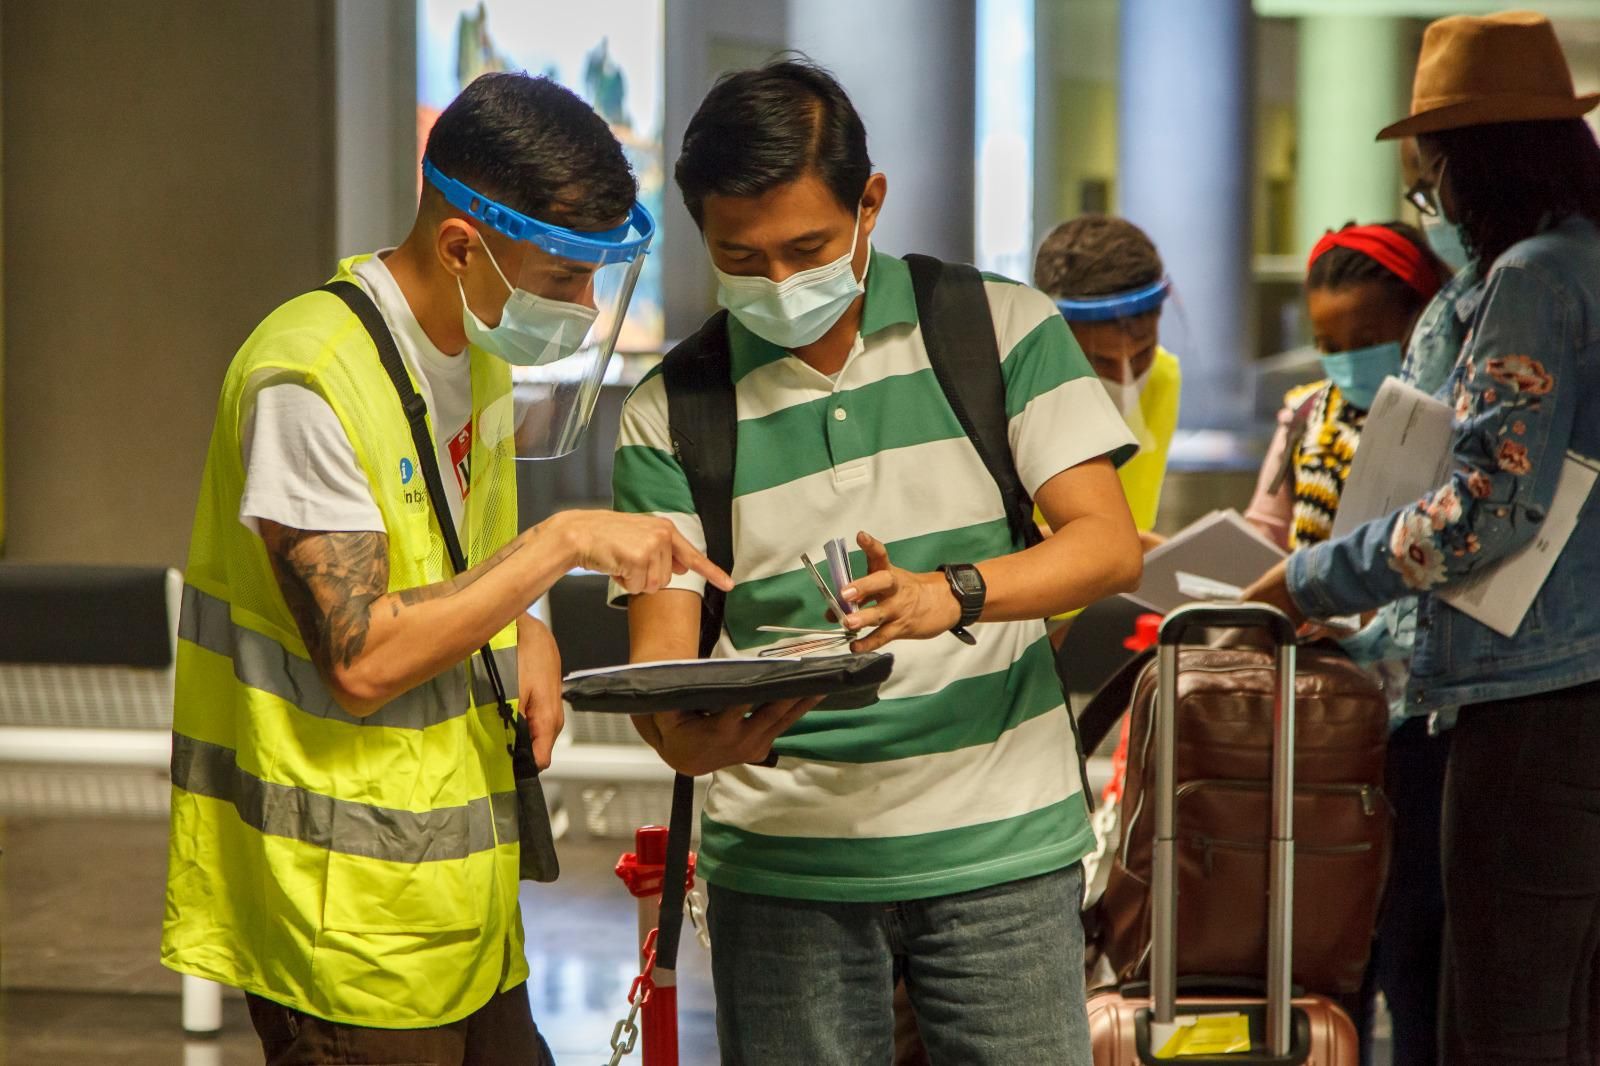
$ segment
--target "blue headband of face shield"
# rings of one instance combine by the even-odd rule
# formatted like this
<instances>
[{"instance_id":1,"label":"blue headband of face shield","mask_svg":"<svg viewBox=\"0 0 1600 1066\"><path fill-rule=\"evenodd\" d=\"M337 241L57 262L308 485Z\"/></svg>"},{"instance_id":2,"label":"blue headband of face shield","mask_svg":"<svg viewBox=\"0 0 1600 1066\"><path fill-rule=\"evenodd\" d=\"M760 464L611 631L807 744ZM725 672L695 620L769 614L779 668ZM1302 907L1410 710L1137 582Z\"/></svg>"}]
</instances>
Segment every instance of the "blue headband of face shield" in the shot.
<instances>
[{"instance_id":1,"label":"blue headband of face shield","mask_svg":"<svg viewBox=\"0 0 1600 1066\"><path fill-rule=\"evenodd\" d=\"M1085 322L1107 321L1131 317L1155 310L1162 306L1170 291L1170 279L1164 277L1151 285L1121 293L1076 299L1066 298L1054 301L1065 320Z\"/></svg>"},{"instance_id":2,"label":"blue headband of face shield","mask_svg":"<svg viewBox=\"0 0 1600 1066\"><path fill-rule=\"evenodd\" d=\"M641 203L634 203L626 223L614 229L605 231L578 231L534 219L478 193L465 184L443 174L428 160L423 159L423 176L439 190L449 204L512 239L530 242L553 256L587 263L606 264L629 262L647 251L655 233L655 221Z\"/></svg>"}]
</instances>

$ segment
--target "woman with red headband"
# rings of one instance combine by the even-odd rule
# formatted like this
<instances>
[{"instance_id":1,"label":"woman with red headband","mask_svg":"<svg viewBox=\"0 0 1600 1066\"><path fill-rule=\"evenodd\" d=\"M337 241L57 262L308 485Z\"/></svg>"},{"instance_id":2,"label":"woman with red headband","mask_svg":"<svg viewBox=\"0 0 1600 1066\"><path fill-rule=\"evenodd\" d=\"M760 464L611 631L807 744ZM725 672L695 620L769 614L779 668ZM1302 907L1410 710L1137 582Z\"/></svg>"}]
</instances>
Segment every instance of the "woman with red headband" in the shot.
<instances>
[{"instance_id":1,"label":"woman with red headband","mask_svg":"<svg viewBox=\"0 0 1600 1066\"><path fill-rule=\"evenodd\" d=\"M1368 411L1384 378L1401 373L1404 341L1451 271L1414 227L1394 222L1348 226L1323 236L1308 261L1307 304L1326 379L1290 391L1247 518L1280 546L1293 550L1327 540ZM1444 910L1439 845L1441 800L1448 753L1448 735L1431 736L1427 719L1401 717L1409 643L1401 626L1384 617L1346 644L1353 658L1380 673L1397 706L1387 759L1385 789L1395 810L1394 845L1389 878L1363 991L1346 1005L1363 1039L1363 1062L1371 1062L1372 1007L1377 990L1383 991L1392 1020L1392 1062L1397 1066L1435 1063ZM1415 610L1394 617L1409 623Z\"/></svg>"},{"instance_id":2,"label":"woman with red headband","mask_svg":"<svg viewBox=\"0 0 1600 1066\"><path fill-rule=\"evenodd\" d=\"M1367 412L1383 379L1400 372L1405 337L1451 272L1414 227L1398 222L1348 226L1323 236L1308 259L1307 302L1316 346L1327 378L1290 391L1247 518L1273 541L1290 550L1327 539Z\"/></svg>"}]
</instances>

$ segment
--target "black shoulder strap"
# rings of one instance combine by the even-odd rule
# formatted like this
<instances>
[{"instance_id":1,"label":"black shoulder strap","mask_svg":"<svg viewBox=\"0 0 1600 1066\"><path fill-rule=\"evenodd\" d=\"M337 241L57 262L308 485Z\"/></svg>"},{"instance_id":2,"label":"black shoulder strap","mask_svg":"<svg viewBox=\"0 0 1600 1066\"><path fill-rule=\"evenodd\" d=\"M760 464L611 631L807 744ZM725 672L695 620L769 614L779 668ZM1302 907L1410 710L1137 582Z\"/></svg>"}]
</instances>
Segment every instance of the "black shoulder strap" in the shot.
<instances>
[{"instance_id":1,"label":"black shoulder strap","mask_svg":"<svg viewBox=\"0 0 1600 1066\"><path fill-rule=\"evenodd\" d=\"M938 382L958 420L1000 490L1013 536L1023 547L1039 543L1043 538L1033 518L1033 503L1021 481L1011 454L1001 360L982 275L972 266L947 263L925 255L912 254L904 257L910 269L923 342Z\"/></svg>"},{"instance_id":2,"label":"black shoulder strap","mask_svg":"<svg viewBox=\"0 0 1600 1066\"><path fill-rule=\"evenodd\" d=\"M427 406L411 381L395 341L375 303L357 284L336 279L321 288L342 300L357 317L375 344L383 367L394 386L407 419L434 515L454 571L464 573L468 565L454 523L445 504L444 487L437 461L435 445L427 421ZM531 742L525 722L512 713L505 686L490 646L486 644L481 650L483 665L495 695L501 716L512 733L513 740L508 746L520 777L532 762Z\"/></svg>"},{"instance_id":3,"label":"black shoulder strap","mask_svg":"<svg viewBox=\"0 0 1600 1066\"><path fill-rule=\"evenodd\" d=\"M982 275L972 266L947 263L926 255L910 254L904 257L910 269L923 343L938 382L957 419L999 489L1014 542L1024 548L1041 543L1044 537L1034 520L1034 503L1023 485L1011 451L1001 357ZM1087 752L1069 705L1067 716L1072 728L1084 800L1090 812L1095 801L1088 787Z\"/></svg>"},{"instance_id":4,"label":"black shoulder strap","mask_svg":"<svg viewBox=\"0 0 1600 1066\"><path fill-rule=\"evenodd\" d=\"M706 556L730 574L733 566L732 505L737 434L737 416L731 370L731 351L727 335L728 312L720 311L665 355L662 371L668 399L668 422L674 455L685 473L706 540ZM709 655L722 630L725 595L709 585L703 597L700 655Z\"/></svg>"},{"instance_id":5,"label":"black shoulder strap","mask_svg":"<svg viewBox=\"0 0 1600 1066\"><path fill-rule=\"evenodd\" d=\"M732 515L733 481L737 439L737 421L726 311L720 311L664 356L662 371L668 399L668 421L674 456L684 471L705 537L707 557L727 572L733 571ZM680 943L694 796L693 778L676 773L658 921L657 970L675 970ZM726 594L708 584L703 595L699 647L701 656L709 656L721 634Z\"/></svg>"},{"instance_id":6,"label":"black shoulder strap","mask_svg":"<svg viewBox=\"0 0 1600 1066\"><path fill-rule=\"evenodd\" d=\"M1129 710L1139 677L1155 657L1154 649L1147 649L1125 662L1093 695L1077 718L1080 742L1086 751L1096 750Z\"/></svg>"}]
</instances>

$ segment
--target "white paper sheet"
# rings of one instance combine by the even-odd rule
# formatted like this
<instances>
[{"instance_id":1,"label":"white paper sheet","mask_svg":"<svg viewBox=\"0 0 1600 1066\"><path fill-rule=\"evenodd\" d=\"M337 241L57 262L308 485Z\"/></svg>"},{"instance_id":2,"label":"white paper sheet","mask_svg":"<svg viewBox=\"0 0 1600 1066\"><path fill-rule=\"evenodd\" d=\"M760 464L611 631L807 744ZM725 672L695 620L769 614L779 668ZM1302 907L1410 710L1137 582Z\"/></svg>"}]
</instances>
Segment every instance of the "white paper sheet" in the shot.
<instances>
[{"instance_id":1,"label":"white paper sheet","mask_svg":"<svg viewBox=\"0 0 1600 1066\"><path fill-rule=\"evenodd\" d=\"M1552 504L1534 540L1491 567L1439 593L1441 599L1486 626L1508 637L1514 635L1571 535L1600 472L1594 462L1568 452Z\"/></svg>"},{"instance_id":2,"label":"white paper sheet","mask_svg":"<svg viewBox=\"0 0 1600 1066\"><path fill-rule=\"evenodd\" d=\"M1164 614L1197 598L1181 590L1179 574L1201 578L1215 585L1247 587L1284 557L1284 553L1269 541L1235 510L1213 512L1188 526L1145 556L1143 581L1130 598L1150 610Z\"/></svg>"},{"instance_id":3,"label":"white paper sheet","mask_svg":"<svg viewBox=\"0 0 1600 1066\"><path fill-rule=\"evenodd\" d=\"M1454 412L1449 406L1392 376L1383 382L1363 427L1359 447L1341 494L1331 536L1340 538L1371 520L1387 516L1444 484L1450 472Z\"/></svg>"}]
</instances>

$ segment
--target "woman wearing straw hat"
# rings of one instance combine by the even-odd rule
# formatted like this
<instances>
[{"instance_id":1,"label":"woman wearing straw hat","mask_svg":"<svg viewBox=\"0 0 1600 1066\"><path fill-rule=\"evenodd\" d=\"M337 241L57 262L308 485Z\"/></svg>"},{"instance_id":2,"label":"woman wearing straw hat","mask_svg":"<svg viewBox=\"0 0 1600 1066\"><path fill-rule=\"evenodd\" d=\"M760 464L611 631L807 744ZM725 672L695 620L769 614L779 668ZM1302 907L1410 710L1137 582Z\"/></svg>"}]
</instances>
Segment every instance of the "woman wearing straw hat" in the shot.
<instances>
[{"instance_id":1,"label":"woman wearing straw hat","mask_svg":"<svg viewBox=\"0 0 1600 1066\"><path fill-rule=\"evenodd\" d=\"M1469 264L1444 313L1438 303L1422 316L1405 373L1456 407L1452 470L1447 481L1415 503L1340 538L1302 550L1258 581L1245 595L1277 604L1299 620L1359 613L1414 593L1421 597L1407 706L1421 713L1459 708L1445 790L1442 838L1449 964L1442 1024L1445 1062L1472 1064L1600 1062L1600 617L1600 496L1584 463L1600 465L1600 149L1583 118L1600 96L1577 96L1550 22L1532 13L1437 20L1424 35L1409 117L1381 131L1379 138L1417 137L1422 178L1411 194L1443 252L1459 241ZM1490 626L1445 601L1452 590L1534 543L1555 561L1525 614ZM1563 546L1564 510L1577 515Z\"/></svg>"}]
</instances>

